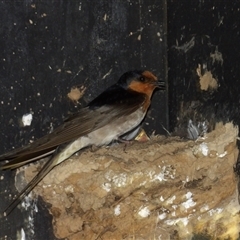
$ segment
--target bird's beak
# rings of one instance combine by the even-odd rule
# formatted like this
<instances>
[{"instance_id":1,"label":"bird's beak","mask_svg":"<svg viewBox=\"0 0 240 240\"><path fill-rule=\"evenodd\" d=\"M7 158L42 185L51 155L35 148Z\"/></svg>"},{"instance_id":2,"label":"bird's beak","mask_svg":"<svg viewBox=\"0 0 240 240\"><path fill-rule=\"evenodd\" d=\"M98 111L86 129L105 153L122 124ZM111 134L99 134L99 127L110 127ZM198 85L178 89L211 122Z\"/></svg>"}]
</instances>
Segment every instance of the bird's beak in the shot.
<instances>
[{"instance_id":1,"label":"bird's beak","mask_svg":"<svg viewBox=\"0 0 240 240\"><path fill-rule=\"evenodd\" d=\"M166 86L166 85L164 81L157 81L156 83L156 87L160 89L161 90L165 90Z\"/></svg>"}]
</instances>

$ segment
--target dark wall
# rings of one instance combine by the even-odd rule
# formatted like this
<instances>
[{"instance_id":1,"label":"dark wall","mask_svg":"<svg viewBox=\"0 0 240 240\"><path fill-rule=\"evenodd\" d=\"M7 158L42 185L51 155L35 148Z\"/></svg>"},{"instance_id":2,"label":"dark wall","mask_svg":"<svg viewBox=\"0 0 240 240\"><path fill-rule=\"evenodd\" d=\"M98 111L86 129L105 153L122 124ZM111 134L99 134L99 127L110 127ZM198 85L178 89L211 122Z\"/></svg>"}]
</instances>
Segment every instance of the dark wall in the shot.
<instances>
[{"instance_id":1,"label":"dark wall","mask_svg":"<svg viewBox=\"0 0 240 240\"><path fill-rule=\"evenodd\" d=\"M120 75L129 70L141 68L151 70L159 77L165 79L166 74L165 37L163 5L150 0L146 5L128 1L20 1L14 2L4 1L0 4L1 18L0 41L1 46L0 50L1 60L0 78L1 84L0 90L1 96L1 135L3 139L10 139L0 146L1 153L13 146L25 144L31 139L37 138L50 130L52 126L58 125L67 114L76 108L67 98L67 94L73 86L86 86L86 91L79 104L84 105L95 97L108 86L116 82ZM33 112L33 121L30 127L20 128L19 124L22 114ZM157 93L156 101L163 100L162 95ZM160 126L155 123L151 128L161 130ZM166 126L166 119L161 120Z\"/></svg>"},{"instance_id":2,"label":"dark wall","mask_svg":"<svg viewBox=\"0 0 240 240\"><path fill-rule=\"evenodd\" d=\"M9 149L27 144L45 134L62 122L65 117L71 112L75 112L95 97L108 86L116 82L123 72L134 69L147 69L154 72L161 80L166 80L167 71L166 46L166 6L164 1L155 0L143 1L104 1L92 0L78 1L48 0L26 1L0 1L0 102L0 134L1 138L0 153L3 153ZM51 218L44 215L48 213L43 204L38 206L42 208L36 213L34 209L21 210L17 209L6 219L0 219L0 239L7 235L9 239L15 239L23 228L27 239L53 239L51 232ZM145 128L150 134L154 129L158 133L165 133L162 127L168 128L167 100L167 93L155 92L153 99L152 107L145 121ZM0 211L9 204L15 191L14 182L15 172L1 172L4 181L0 181L0 192L1 196ZM67 96L73 86L86 87L85 92L77 104L70 101ZM30 126L24 128L21 124L21 117L27 113L33 113L33 120ZM28 222L29 216L33 219L32 224Z\"/></svg>"},{"instance_id":3,"label":"dark wall","mask_svg":"<svg viewBox=\"0 0 240 240\"><path fill-rule=\"evenodd\" d=\"M240 17L240 3L237 1L168 1L168 58L169 70L170 128L172 131L176 127L186 129L187 122L190 118L199 121L208 120L210 130L217 121L233 121L240 125L240 119L239 115L240 111L239 105L240 75L239 67L240 55L240 29L239 25ZM202 73L210 71L216 80L218 85L217 89L204 91L200 89L199 82L199 77L196 70L200 64Z\"/></svg>"}]
</instances>

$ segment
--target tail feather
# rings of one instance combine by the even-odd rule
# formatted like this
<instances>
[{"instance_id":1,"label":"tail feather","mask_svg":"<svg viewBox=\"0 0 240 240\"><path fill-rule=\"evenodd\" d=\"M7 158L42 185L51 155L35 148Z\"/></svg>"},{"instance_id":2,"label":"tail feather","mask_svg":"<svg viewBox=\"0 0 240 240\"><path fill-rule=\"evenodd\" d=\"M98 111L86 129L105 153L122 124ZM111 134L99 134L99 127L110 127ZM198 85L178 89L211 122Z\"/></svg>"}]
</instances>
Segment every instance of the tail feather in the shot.
<instances>
[{"instance_id":1,"label":"tail feather","mask_svg":"<svg viewBox=\"0 0 240 240\"><path fill-rule=\"evenodd\" d=\"M9 215L16 206L23 200L25 196L27 196L40 181L48 174L55 165L54 162L54 156L52 159L48 160L41 170L38 173L26 186L17 196L13 202L4 210L4 216L5 216Z\"/></svg>"},{"instance_id":2,"label":"tail feather","mask_svg":"<svg viewBox=\"0 0 240 240\"><path fill-rule=\"evenodd\" d=\"M41 155L36 155L34 154L28 155L24 155L17 157L9 162L0 167L0 169L5 170L10 169L12 170L22 166L26 164L37 160L48 156L52 154L55 150L56 149L49 151L48 151L44 153L40 154L41 153L37 153Z\"/></svg>"}]
</instances>

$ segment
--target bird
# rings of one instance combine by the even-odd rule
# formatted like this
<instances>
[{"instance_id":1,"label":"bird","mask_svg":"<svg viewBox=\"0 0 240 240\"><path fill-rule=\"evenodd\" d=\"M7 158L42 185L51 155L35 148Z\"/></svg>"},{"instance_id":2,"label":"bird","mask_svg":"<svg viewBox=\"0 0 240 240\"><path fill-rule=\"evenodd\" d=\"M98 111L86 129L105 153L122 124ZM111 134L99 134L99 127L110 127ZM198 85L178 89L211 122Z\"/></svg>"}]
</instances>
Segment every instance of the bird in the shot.
<instances>
[{"instance_id":1,"label":"bird","mask_svg":"<svg viewBox=\"0 0 240 240\"><path fill-rule=\"evenodd\" d=\"M69 116L63 123L50 133L27 145L11 151L0 156L0 161L9 160L1 168L2 170L15 169L20 167L26 164L40 159L44 157L49 157L41 169L8 206L3 213L6 217L33 189L54 167L69 158L74 154L84 148L92 146L101 146L108 145L114 141L121 141L121 137L130 134L138 129L143 120L150 105L153 92L157 88L163 90L165 89L165 81L159 81L155 75L149 71L145 70L132 70L124 73L115 84L109 87L93 100L85 107L81 108L78 112Z\"/></svg>"}]
</instances>

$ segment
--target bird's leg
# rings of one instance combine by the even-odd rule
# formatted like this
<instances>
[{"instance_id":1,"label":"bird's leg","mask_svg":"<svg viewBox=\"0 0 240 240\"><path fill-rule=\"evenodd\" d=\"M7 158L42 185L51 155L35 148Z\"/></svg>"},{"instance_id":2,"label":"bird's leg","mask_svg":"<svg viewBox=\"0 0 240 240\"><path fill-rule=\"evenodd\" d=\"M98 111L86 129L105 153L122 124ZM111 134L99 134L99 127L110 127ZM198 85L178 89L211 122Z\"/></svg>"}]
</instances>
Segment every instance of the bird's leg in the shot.
<instances>
[{"instance_id":1,"label":"bird's leg","mask_svg":"<svg viewBox=\"0 0 240 240\"><path fill-rule=\"evenodd\" d=\"M118 141L123 143L125 144L124 147L124 152L126 152L126 150L127 146L133 142L135 138L138 134L140 129L140 125L136 127L129 132L128 132L123 135L119 137L118 136Z\"/></svg>"},{"instance_id":2,"label":"bird's leg","mask_svg":"<svg viewBox=\"0 0 240 240\"><path fill-rule=\"evenodd\" d=\"M133 144L133 140L126 140L122 138L119 137L118 140L119 142L124 143L124 148L123 149L126 154L126 150L127 146L131 144L132 142Z\"/></svg>"}]
</instances>

